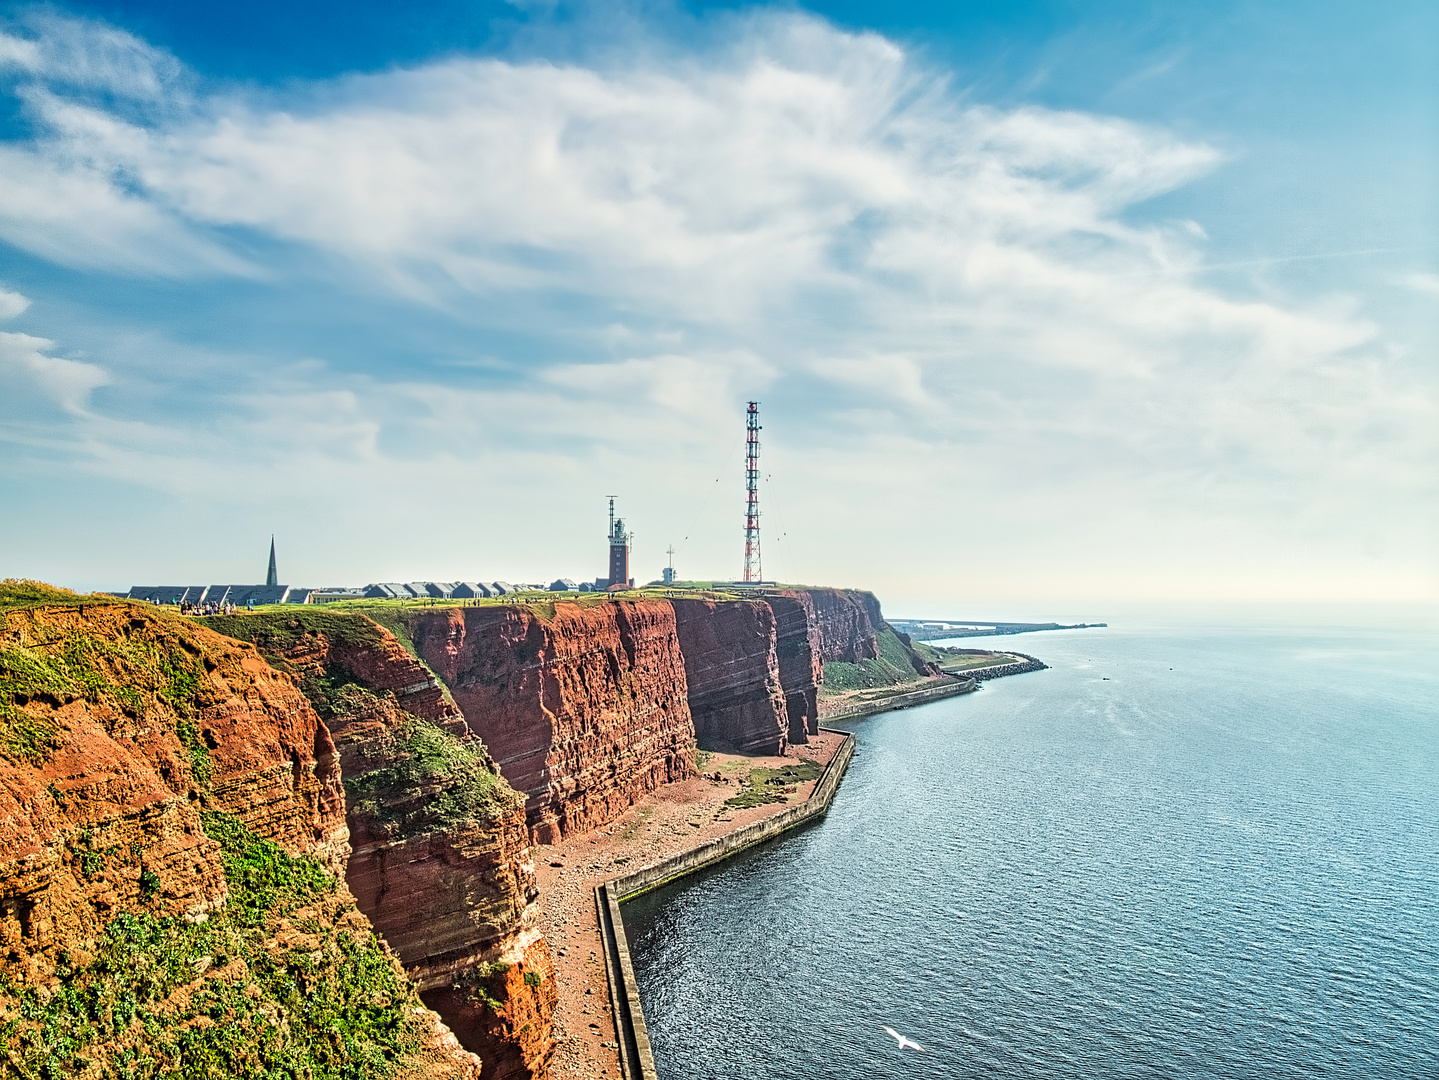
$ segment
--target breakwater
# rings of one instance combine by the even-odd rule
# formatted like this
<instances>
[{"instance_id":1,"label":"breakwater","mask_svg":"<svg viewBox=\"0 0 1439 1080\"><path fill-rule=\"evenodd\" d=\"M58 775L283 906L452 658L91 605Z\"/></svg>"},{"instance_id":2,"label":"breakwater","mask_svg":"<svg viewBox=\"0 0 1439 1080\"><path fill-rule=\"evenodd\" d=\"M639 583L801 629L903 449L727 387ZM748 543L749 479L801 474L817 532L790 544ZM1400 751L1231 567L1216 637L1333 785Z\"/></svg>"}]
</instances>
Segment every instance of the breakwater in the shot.
<instances>
[{"instance_id":1,"label":"breakwater","mask_svg":"<svg viewBox=\"0 0 1439 1080\"><path fill-rule=\"evenodd\" d=\"M1048 665L1034 657L1025 654L1011 652L1010 655L1025 657L1023 661L1019 662L967 670L964 674L971 679L981 681L1012 675L1047 669Z\"/></svg>"},{"instance_id":2,"label":"breakwater","mask_svg":"<svg viewBox=\"0 0 1439 1080\"><path fill-rule=\"evenodd\" d=\"M819 817L827 811L854 751L854 735L835 731L845 738L818 780L810 797L805 802L671 857L601 884L594 891L622 1076L627 1080L658 1080L620 909L621 902L713 865Z\"/></svg>"}]
</instances>

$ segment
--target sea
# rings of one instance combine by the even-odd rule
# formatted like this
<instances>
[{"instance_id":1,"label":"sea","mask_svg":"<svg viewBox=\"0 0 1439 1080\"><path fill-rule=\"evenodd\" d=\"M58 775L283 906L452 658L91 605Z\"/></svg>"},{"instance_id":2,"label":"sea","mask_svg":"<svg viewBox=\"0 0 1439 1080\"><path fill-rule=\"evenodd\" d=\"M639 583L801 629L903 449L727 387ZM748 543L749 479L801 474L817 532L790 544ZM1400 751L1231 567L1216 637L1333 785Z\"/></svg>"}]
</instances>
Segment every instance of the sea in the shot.
<instances>
[{"instance_id":1,"label":"sea","mask_svg":"<svg viewBox=\"0 0 1439 1080\"><path fill-rule=\"evenodd\" d=\"M1154 623L953 643L1031 652L1050 669L991 681L976 693L853 723L857 753L823 821L623 907L624 918L661 1080L900 1077L1127 1078L1439 1078L1439 634L1431 627ZM924 1047L903 1050L886 1026Z\"/></svg>"}]
</instances>

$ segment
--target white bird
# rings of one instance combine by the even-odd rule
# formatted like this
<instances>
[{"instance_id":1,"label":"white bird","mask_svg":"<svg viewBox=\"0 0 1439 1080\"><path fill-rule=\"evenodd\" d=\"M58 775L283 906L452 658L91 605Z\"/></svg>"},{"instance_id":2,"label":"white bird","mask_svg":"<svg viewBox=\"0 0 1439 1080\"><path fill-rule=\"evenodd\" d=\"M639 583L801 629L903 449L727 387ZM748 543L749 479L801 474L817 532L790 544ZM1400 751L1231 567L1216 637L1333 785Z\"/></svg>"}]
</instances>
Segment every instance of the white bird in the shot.
<instances>
[{"instance_id":1,"label":"white bird","mask_svg":"<svg viewBox=\"0 0 1439 1080\"><path fill-rule=\"evenodd\" d=\"M883 1030L896 1039L898 1043L898 1048L902 1050L908 1048L924 1052L924 1048L917 1043L907 1038L891 1028L886 1026Z\"/></svg>"}]
</instances>

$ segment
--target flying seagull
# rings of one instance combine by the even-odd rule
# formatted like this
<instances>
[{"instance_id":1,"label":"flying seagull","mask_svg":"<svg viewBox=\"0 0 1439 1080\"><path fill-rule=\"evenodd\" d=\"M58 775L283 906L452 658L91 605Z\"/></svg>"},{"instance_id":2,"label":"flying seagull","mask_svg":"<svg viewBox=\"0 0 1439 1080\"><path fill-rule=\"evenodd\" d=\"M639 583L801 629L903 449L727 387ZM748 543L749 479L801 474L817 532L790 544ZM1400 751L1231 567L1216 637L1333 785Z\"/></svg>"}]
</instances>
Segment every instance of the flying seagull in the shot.
<instances>
[{"instance_id":1,"label":"flying seagull","mask_svg":"<svg viewBox=\"0 0 1439 1080\"><path fill-rule=\"evenodd\" d=\"M924 1052L924 1048L917 1043L905 1037L890 1027L883 1027L888 1034L896 1039L901 1050L908 1048Z\"/></svg>"}]
</instances>

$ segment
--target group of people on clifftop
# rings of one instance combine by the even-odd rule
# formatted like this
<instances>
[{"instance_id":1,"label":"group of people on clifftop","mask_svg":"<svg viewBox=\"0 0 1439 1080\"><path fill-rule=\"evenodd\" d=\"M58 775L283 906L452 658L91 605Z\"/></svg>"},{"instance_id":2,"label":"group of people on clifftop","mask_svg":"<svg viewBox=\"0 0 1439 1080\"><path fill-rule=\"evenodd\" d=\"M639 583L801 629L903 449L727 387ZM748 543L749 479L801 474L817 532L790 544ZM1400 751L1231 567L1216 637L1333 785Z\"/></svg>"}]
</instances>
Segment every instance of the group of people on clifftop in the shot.
<instances>
[{"instance_id":1,"label":"group of people on clifftop","mask_svg":"<svg viewBox=\"0 0 1439 1080\"><path fill-rule=\"evenodd\" d=\"M238 609L238 605L231 603L208 602L201 604L192 604L187 601L181 601L180 608L182 614L199 615L234 615Z\"/></svg>"}]
</instances>

